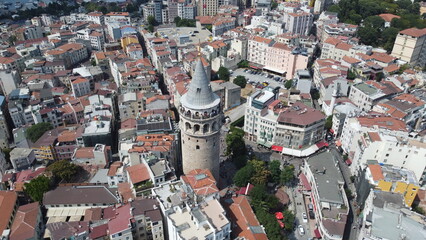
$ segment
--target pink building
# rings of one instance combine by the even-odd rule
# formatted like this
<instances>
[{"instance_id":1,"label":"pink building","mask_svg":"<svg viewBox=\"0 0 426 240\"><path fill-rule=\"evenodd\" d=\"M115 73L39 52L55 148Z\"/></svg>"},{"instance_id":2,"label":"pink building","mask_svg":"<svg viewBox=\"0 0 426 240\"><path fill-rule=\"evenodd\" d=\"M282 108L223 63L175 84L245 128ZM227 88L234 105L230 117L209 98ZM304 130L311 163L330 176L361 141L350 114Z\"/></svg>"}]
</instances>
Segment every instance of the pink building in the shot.
<instances>
[{"instance_id":1,"label":"pink building","mask_svg":"<svg viewBox=\"0 0 426 240\"><path fill-rule=\"evenodd\" d=\"M292 78L296 71L300 69L306 69L308 61L308 57L298 54L292 54L292 49L288 45L281 43L276 42L271 46L267 48L266 53L266 57L264 69L281 74L286 74L286 78Z\"/></svg>"}]
</instances>

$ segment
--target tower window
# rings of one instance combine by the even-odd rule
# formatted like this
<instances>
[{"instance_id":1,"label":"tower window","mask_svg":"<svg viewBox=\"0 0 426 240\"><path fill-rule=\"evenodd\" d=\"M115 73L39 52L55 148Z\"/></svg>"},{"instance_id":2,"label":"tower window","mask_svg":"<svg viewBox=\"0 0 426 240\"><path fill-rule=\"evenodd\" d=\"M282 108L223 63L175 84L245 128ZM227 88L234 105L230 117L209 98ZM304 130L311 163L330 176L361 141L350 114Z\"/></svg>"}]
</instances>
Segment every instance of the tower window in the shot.
<instances>
[{"instance_id":1,"label":"tower window","mask_svg":"<svg viewBox=\"0 0 426 240\"><path fill-rule=\"evenodd\" d=\"M200 146L198 145L196 145L196 149L200 149Z\"/></svg>"}]
</instances>

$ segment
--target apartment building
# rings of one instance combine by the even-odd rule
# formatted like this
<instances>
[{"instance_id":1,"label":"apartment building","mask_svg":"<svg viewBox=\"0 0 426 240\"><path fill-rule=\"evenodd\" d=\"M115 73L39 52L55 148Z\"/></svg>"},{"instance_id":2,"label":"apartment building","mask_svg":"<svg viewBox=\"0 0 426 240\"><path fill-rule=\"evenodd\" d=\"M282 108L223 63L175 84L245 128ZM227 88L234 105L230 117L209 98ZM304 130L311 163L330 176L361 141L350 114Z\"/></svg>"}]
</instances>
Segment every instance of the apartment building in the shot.
<instances>
[{"instance_id":1,"label":"apartment building","mask_svg":"<svg viewBox=\"0 0 426 240\"><path fill-rule=\"evenodd\" d=\"M312 14L308 12L300 11L296 11L298 12L285 12L284 15L284 28L290 33L302 35L308 35L309 32L313 24L313 14Z\"/></svg>"},{"instance_id":2,"label":"apartment building","mask_svg":"<svg viewBox=\"0 0 426 240\"><path fill-rule=\"evenodd\" d=\"M391 97L398 93L402 93L402 90L396 87L393 83L386 81L379 82L371 81L366 81L368 82L363 82L352 85L350 91L349 95L349 99L358 107L364 111L368 111L372 109L377 103L385 98Z\"/></svg>"},{"instance_id":3,"label":"apartment building","mask_svg":"<svg viewBox=\"0 0 426 240\"><path fill-rule=\"evenodd\" d=\"M278 146L282 150L283 148L294 149L302 149L314 145L318 142L323 139L324 132L325 116L319 111L307 106L301 102L296 102L291 106L287 106L277 99L278 91L270 88L266 88L256 92L249 97L247 102L245 123L244 130L247 137L256 142L267 147L274 145Z\"/></svg>"},{"instance_id":4,"label":"apartment building","mask_svg":"<svg viewBox=\"0 0 426 240\"><path fill-rule=\"evenodd\" d=\"M399 32L395 40L393 49L391 55L412 65L421 66L426 66L426 28L420 29L414 28L410 28Z\"/></svg>"},{"instance_id":5,"label":"apartment building","mask_svg":"<svg viewBox=\"0 0 426 240\"><path fill-rule=\"evenodd\" d=\"M56 49L46 51L45 55L48 60L50 61L59 60L64 60L66 68L68 68L72 66L81 62L89 57L87 49L83 44L75 43L68 43L56 48Z\"/></svg>"},{"instance_id":6,"label":"apartment building","mask_svg":"<svg viewBox=\"0 0 426 240\"><path fill-rule=\"evenodd\" d=\"M273 44L273 40L271 39L261 37L257 36L253 36L249 38L248 43L248 54L247 60L254 63L264 66L266 64L267 52L266 53L267 48Z\"/></svg>"},{"instance_id":7,"label":"apartment building","mask_svg":"<svg viewBox=\"0 0 426 240\"><path fill-rule=\"evenodd\" d=\"M315 219L317 228L314 231L316 237L332 240L339 240L343 239L347 219L349 212L349 203L344 190L345 181L344 180L336 159L334 157L330 152L323 152L306 160L302 171L301 182L306 185L305 188L310 190L304 193L309 196L315 215Z\"/></svg>"},{"instance_id":8,"label":"apartment building","mask_svg":"<svg viewBox=\"0 0 426 240\"><path fill-rule=\"evenodd\" d=\"M214 16L216 15L218 10L219 4L217 0L201 0L197 2L197 16Z\"/></svg>"}]
</instances>

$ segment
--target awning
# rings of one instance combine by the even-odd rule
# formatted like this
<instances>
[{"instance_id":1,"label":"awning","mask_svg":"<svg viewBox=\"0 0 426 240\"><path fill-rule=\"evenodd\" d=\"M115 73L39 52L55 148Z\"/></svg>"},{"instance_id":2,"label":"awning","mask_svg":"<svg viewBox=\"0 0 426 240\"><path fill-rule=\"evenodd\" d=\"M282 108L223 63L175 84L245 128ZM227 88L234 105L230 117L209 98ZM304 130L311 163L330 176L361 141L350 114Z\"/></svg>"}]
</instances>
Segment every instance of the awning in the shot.
<instances>
[{"instance_id":1,"label":"awning","mask_svg":"<svg viewBox=\"0 0 426 240\"><path fill-rule=\"evenodd\" d=\"M350 159L348 159L345 161L347 165L351 165L352 164L352 160Z\"/></svg>"},{"instance_id":2,"label":"awning","mask_svg":"<svg viewBox=\"0 0 426 240\"><path fill-rule=\"evenodd\" d=\"M274 151L282 152L283 148L282 146L272 145L271 150Z\"/></svg>"},{"instance_id":3,"label":"awning","mask_svg":"<svg viewBox=\"0 0 426 240\"><path fill-rule=\"evenodd\" d=\"M265 141L267 140L258 140L257 143L258 144L262 145L268 148L271 148L272 144L268 142Z\"/></svg>"},{"instance_id":4,"label":"awning","mask_svg":"<svg viewBox=\"0 0 426 240\"><path fill-rule=\"evenodd\" d=\"M340 140L337 140L335 143L337 147L343 146L342 145L342 144Z\"/></svg>"},{"instance_id":5,"label":"awning","mask_svg":"<svg viewBox=\"0 0 426 240\"><path fill-rule=\"evenodd\" d=\"M314 232L316 238L320 239L321 237L321 235L319 229L315 229Z\"/></svg>"},{"instance_id":6,"label":"awning","mask_svg":"<svg viewBox=\"0 0 426 240\"><path fill-rule=\"evenodd\" d=\"M328 143L324 141L320 141L322 142L319 142L316 144L319 149L323 148L324 147L328 147Z\"/></svg>"},{"instance_id":7,"label":"awning","mask_svg":"<svg viewBox=\"0 0 426 240\"><path fill-rule=\"evenodd\" d=\"M310 191L311 189L311 187L306 177L302 172L299 176L299 178L303 185L305 189L305 190Z\"/></svg>"},{"instance_id":8,"label":"awning","mask_svg":"<svg viewBox=\"0 0 426 240\"><path fill-rule=\"evenodd\" d=\"M332 128L328 131L333 134L334 134L334 130Z\"/></svg>"},{"instance_id":9,"label":"awning","mask_svg":"<svg viewBox=\"0 0 426 240\"><path fill-rule=\"evenodd\" d=\"M250 65L250 68L257 69L261 69L261 68L256 66Z\"/></svg>"}]
</instances>

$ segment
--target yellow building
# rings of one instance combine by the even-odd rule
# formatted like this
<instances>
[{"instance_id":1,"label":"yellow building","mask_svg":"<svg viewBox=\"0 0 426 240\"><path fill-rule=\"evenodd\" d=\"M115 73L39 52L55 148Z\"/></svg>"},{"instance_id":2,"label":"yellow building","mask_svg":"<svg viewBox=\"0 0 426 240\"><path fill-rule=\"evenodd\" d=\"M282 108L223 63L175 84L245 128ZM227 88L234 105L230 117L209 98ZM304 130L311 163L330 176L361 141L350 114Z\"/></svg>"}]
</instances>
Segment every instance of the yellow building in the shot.
<instances>
[{"instance_id":1,"label":"yellow building","mask_svg":"<svg viewBox=\"0 0 426 240\"><path fill-rule=\"evenodd\" d=\"M399 32L395 40L393 48L391 55L402 60L407 62L413 65L422 66L426 65L426 28L420 29L414 28L410 28Z\"/></svg>"},{"instance_id":2,"label":"yellow building","mask_svg":"<svg viewBox=\"0 0 426 240\"><path fill-rule=\"evenodd\" d=\"M420 187L414 184L408 184L404 182L390 182L382 180L380 180L377 185L376 188L382 191L398 193L404 196L404 200L405 204L410 208L412 204L419 188Z\"/></svg>"},{"instance_id":3,"label":"yellow building","mask_svg":"<svg viewBox=\"0 0 426 240\"><path fill-rule=\"evenodd\" d=\"M58 160L57 157L56 151L54 147L57 142L58 136L59 131L57 129L53 129L46 132L33 144L32 149L34 150L35 156L37 161L54 161Z\"/></svg>"},{"instance_id":4,"label":"yellow building","mask_svg":"<svg viewBox=\"0 0 426 240\"><path fill-rule=\"evenodd\" d=\"M419 191L419 186L417 186L413 184L409 184L407 187L406 193L404 197L405 202L407 206L411 207L412 204L417 194L418 189Z\"/></svg>"},{"instance_id":5,"label":"yellow building","mask_svg":"<svg viewBox=\"0 0 426 240\"><path fill-rule=\"evenodd\" d=\"M128 35L130 36L122 37L121 40L121 45L123 50L125 50L126 49L128 45L135 43L139 44L139 40L138 40L137 36L133 35Z\"/></svg>"}]
</instances>

